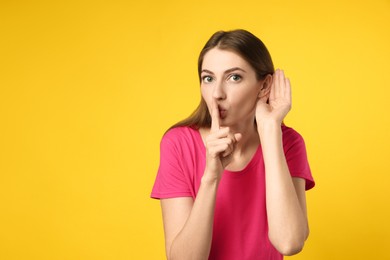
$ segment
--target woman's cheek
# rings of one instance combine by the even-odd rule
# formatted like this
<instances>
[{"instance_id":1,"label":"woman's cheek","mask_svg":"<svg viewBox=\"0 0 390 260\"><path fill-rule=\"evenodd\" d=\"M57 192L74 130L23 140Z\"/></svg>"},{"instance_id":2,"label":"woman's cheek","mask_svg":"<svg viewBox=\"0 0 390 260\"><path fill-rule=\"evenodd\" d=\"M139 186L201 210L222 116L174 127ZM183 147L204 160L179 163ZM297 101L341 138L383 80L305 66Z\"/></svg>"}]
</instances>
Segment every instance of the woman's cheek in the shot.
<instances>
[{"instance_id":1,"label":"woman's cheek","mask_svg":"<svg viewBox=\"0 0 390 260\"><path fill-rule=\"evenodd\" d=\"M209 101L210 101L206 92L202 87L201 91L201 95L204 100L205 100L207 105L209 105Z\"/></svg>"}]
</instances>

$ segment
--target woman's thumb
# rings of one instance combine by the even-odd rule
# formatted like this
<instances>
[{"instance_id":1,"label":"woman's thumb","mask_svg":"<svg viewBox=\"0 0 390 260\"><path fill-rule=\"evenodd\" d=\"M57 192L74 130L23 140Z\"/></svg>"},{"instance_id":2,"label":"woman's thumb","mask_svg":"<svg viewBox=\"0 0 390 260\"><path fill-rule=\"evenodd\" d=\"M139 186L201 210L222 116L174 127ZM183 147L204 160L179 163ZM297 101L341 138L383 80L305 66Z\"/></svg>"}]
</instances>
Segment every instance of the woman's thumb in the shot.
<instances>
[{"instance_id":1,"label":"woman's thumb","mask_svg":"<svg viewBox=\"0 0 390 260\"><path fill-rule=\"evenodd\" d=\"M235 134L234 135L234 136L237 142L239 142L241 139L242 138L242 134L241 133L237 133Z\"/></svg>"}]
</instances>

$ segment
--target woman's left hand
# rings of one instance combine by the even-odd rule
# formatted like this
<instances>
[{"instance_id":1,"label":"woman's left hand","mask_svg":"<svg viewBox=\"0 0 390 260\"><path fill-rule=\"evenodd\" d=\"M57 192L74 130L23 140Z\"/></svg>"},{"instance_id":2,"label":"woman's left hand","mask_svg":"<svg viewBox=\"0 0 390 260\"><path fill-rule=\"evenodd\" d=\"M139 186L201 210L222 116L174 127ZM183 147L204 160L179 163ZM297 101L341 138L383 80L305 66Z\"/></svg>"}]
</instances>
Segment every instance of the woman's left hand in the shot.
<instances>
[{"instance_id":1,"label":"woman's left hand","mask_svg":"<svg viewBox=\"0 0 390 260\"><path fill-rule=\"evenodd\" d=\"M256 108L256 118L257 126L260 127L266 123L272 121L270 122L281 124L283 120L291 108L291 87L289 79L284 76L283 70L277 69L273 75L271 87L270 94L259 98ZM266 102L269 97L269 103Z\"/></svg>"}]
</instances>

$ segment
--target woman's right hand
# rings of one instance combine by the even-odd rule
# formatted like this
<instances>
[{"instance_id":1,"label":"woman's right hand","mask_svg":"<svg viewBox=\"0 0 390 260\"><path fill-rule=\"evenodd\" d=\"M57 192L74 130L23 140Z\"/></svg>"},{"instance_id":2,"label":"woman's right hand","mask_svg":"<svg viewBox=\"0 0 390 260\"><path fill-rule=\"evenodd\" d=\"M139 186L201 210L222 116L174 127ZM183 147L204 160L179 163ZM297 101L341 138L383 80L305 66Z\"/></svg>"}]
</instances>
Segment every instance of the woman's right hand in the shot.
<instances>
[{"instance_id":1,"label":"woman's right hand","mask_svg":"<svg viewBox=\"0 0 390 260\"><path fill-rule=\"evenodd\" d=\"M211 117L212 121L211 125L210 134L206 137L205 141L206 151L206 167L205 174L209 175L204 177L219 181L222 173L226 166L230 163L232 159L232 155L234 151L235 145L241 138L241 134L237 133L233 134L228 127L220 127L219 117L220 118L218 106L215 100L212 100Z\"/></svg>"}]
</instances>

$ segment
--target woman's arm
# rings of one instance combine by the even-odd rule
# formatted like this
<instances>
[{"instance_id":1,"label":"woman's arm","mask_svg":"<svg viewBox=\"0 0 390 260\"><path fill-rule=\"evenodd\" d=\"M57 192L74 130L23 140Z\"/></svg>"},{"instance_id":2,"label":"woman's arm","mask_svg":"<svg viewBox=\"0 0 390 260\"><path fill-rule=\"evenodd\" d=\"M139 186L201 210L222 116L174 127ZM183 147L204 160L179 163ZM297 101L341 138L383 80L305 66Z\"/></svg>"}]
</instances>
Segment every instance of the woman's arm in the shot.
<instances>
[{"instance_id":1,"label":"woman's arm","mask_svg":"<svg viewBox=\"0 0 390 260\"><path fill-rule=\"evenodd\" d=\"M218 107L214 99L213 101L212 114L211 113L212 121L210 132L205 141L206 151L206 165L204 174L195 200L191 198L183 198L165 199L161 200L166 244L166 251L168 260L181 259L208 259L211 246L215 204L216 196L220 179L224 168L228 165L231 160L231 155L237 142L242 138L240 133L233 134L228 127L220 127L219 122L219 114Z\"/></svg>"},{"instance_id":2,"label":"woman's arm","mask_svg":"<svg viewBox=\"0 0 390 260\"><path fill-rule=\"evenodd\" d=\"M191 198L184 198L162 199L161 204L162 209L166 244L166 252L168 260L181 259L208 259L211 246L213 222L214 217L215 199L219 181L215 181L202 179L200 187L195 201Z\"/></svg>"},{"instance_id":3,"label":"woman's arm","mask_svg":"<svg viewBox=\"0 0 390 260\"><path fill-rule=\"evenodd\" d=\"M306 210L305 187L305 180L300 178L292 178L289 171L284 153L282 139L282 132L279 123L271 123L262 125L262 129L258 129L262 145L266 175L266 197L267 211L269 230L269 239L278 251L284 255L292 255L300 252L309 233Z\"/></svg>"},{"instance_id":4,"label":"woman's arm","mask_svg":"<svg viewBox=\"0 0 390 260\"><path fill-rule=\"evenodd\" d=\"M283 70L276 70L273 76L271 85L262 89L269 94L261 94L256 107L256 118L258 131L263 151L266 175L266 196L267 212L269 231L269 239L278 251L284 255L292 255L301 251L309 232L308 227L306 208L305 189L305 180L298 178L292 178L290 174L284 153L282 137L281 123L291 108L291 88L289 79L285 78Z\"/></svg>"}]
</instances>

